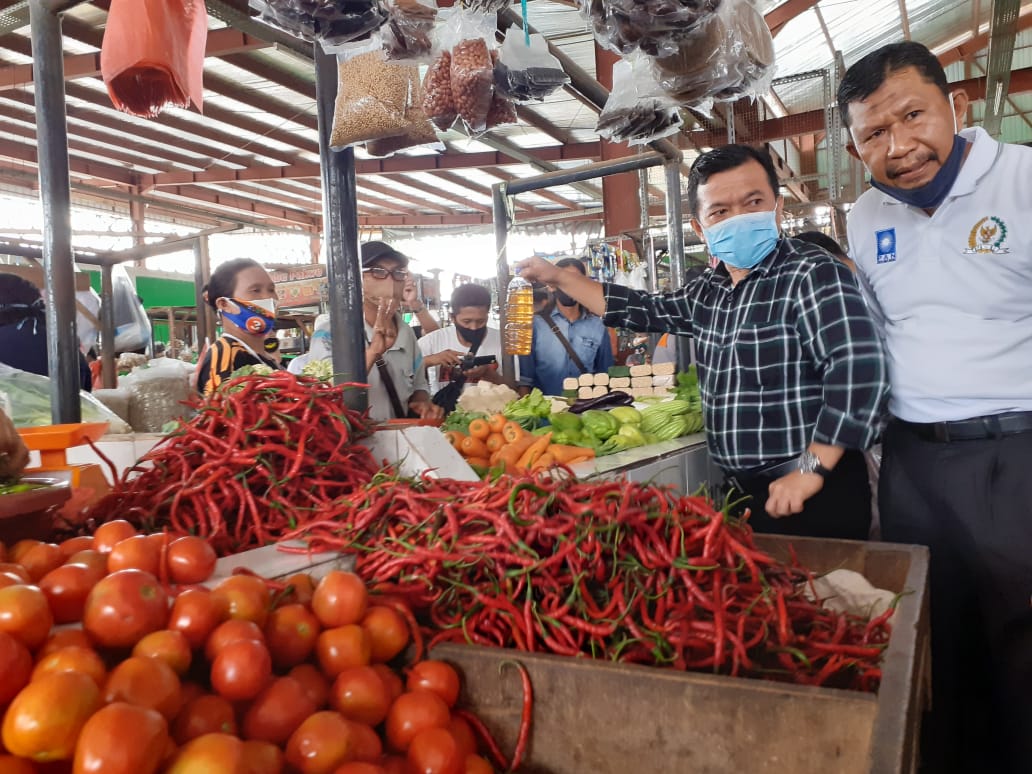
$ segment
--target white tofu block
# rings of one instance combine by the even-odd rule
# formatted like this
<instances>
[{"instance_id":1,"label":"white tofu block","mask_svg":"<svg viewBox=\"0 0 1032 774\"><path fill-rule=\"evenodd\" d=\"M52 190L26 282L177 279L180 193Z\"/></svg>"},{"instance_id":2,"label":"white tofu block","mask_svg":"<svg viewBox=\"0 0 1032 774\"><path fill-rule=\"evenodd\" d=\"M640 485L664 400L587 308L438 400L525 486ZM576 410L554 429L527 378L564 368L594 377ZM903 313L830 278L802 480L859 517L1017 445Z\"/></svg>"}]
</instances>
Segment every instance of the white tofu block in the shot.
<instances>
[{"instance_id":1,"label":"white tofu block","mask_svg":"<svg viewBox=\"0 0 1032 774\"><path fill-rule=\"evenodd\" d=\"M586 386L590 387L594 385L594 374L581 374L578 380L578 384L582 387Z\"/></svg>"},{"instance_id":2,"label":"white tofu block","mask_svg":"<svg viewBox=\"0 0 1032 774\"><path fill-rule=\"evenodd\" d=\"M633 376L631 379L631 384L632 388L637 388L652 387L652 376Z\"/></svg>"},{"instance_id":3,"label":"white tofu block","mask_svg":"<svg viewBox=\"0 0 1032 774\"><path fill-rule=\"evenodd\" d=\"M611 390L625 390L631 386L631 381L629 377L615 377L610 380L609 386Z\"/></svg>"},{"instance_id":4,"label":"white tofu block","mask_svg":"<svg viewBox=\"0 0 1032 774\"><path fill-rule=\"evenodd\" d=\"M593 397L593 392L594 388L591 386L582 386L578 388L578 398L582 399L589 398Z\"/></svg>"},{"instance_id":5,"label":"white tofu block","mask_svg":"<svg viewBox=\"0 0 1032 774\"><path fill-rule=\"evenodd\" d=\"M605 373L595 373L594 376L594 386L608 386L610 383L610 377Z\"/></svg>"},{"instance_id":6,"label":"white tofu block","mask_svg":"<svg viewBox=\"0 0 1032 774\"><path fill-rule=\"evenodd\" d=\"M668 375L654 375L652 378L652 386L657 387L669 387L675 385L675 377L672 373Z\"/></svg>"},{"instance_id":7,"label":"white tofu block","mask_svg":"<svg viewBox=\"0 0 1032 774\"><path fill-rule=\"evenodd\" d=\"M592 388L592 397L601 397L607 395L609 391L608 387L603 385L598 385Z\"/></svg>"},{"instance_id":8,"label":"white tofu block","mask_svg":"<svg viewBox=\"0 0 1032 774\"><path fill-rule=\"evenodd\" d=\"M579 386L579 382L577 378L573 377L569 377L564 379L562 384L563 390L576 390Z\"/></svg>"},{"instance_id":9,"label":"white tofu block","mask_svg":"<svg viewBox=\"0 0 1032 774\"><path fill-rule=\"evenodd\" d=\"M635 387L630 390L631 395L635 398L648 397L652 396L652 387Z\"/></svg>"},{"instance_id":10,"label":"white tofu block","mask_svg":"<svg viewBox=\"0 0 1032 774\"><path fill-rule=\"evenodd\" d=\"M630 371L631 377L651 376L653 372L651 365L636 365L630 367Z\"/></svg>"},{"instance_id":11,"label":"white tofu block","mask_svg":"<svg viewBox=\"0 0 1032 774\"><path fill-rule=\"evenodd\" d=\"M671 362L655 364L653 363L652 370L653 375L674 375L676 370L676 364Z\"/></svg>"}]
</instances>

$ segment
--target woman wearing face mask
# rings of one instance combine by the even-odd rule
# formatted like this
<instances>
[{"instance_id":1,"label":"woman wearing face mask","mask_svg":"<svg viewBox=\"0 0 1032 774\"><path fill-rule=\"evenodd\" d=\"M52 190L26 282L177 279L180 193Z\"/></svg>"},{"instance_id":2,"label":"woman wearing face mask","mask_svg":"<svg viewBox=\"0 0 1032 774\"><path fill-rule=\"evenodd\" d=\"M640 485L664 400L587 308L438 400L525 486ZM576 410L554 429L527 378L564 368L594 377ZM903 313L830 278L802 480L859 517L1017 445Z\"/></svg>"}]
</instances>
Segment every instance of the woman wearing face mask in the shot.
<instances>
[{"instance_id":1,"label":"woman wearing face mask","mask_svg":"<svg viewBox=\"0 0 1032 774\"><path fill-rule=\"evenodd\" d=\"M730 145L700 155L693 165L686 184L693 229L705 242L718 265L674 292L654 295L609 283L602 284L534 258L521 264L522 276L552 284L603 318L604 324L636 330L690 335L695 339L699 384L711 458L724 471L726 479L749 498L750 524L758 531L865 540L870 526L870 491L862 451L874 444L888 387L885 360L872 319L848 268L820 248L780 235L782 205L777 174L769 155L750 146Z\"/></svg>"},{"instance_id":2,"label":"woman wearing face mask","mask_svg":"<svg viewBox=\"0 0 1032 774\"><path fill-rule=\"evenodd\" d=\"M275 284L262 266L253 260L241 258L222 263L212 274L207 289L207 302L217 312L223 332L199 362L197 388L203 395L209 395L237 369L250 365L264 365L274 369L281 369L280 363L265 351L265 341L273 333L277 304Z\"/></svg>"}]
</instances>

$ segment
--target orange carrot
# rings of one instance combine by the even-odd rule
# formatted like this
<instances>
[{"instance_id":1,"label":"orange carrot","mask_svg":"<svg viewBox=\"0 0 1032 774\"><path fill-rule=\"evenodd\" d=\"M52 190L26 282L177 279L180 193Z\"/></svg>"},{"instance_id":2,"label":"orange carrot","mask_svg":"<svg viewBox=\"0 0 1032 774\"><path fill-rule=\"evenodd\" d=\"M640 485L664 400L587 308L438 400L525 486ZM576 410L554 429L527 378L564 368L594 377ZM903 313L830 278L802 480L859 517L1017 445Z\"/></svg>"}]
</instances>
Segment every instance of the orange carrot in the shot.
<instances>
[{"instance_id":1,"label":"orange carrot","mask_svg":"<svg viewBox=\"0 0 1032 774\"><path fill-rule=\"evenodd\" d=\"M570 445L552 444L548 450L554 457L556 462L562 464L568 464L574 459L582 457L592 459L595 455L593 449Z\"/></svg>"},{"instance_id":2,"label":"orange carrot","mask_svg":"<svg viewBox=\"0 0 1032 774\"><path fill-rule=\"evenodd\" d=\"M490 457L490 453L484 441L472 436L467 436L460 441L460 452L467 457L477 457L487 459Z\"/></svg>"},{"instance_id":3,"label":"orange carrot","mask_svg":"<svg viewBox=\"0 0 1032 774\"><path fill-rule=\"evenodd\" d=\"M530 434L524 434L523 436L504 446L499 450L496 462L501 462L508 468L515 467L522 454L539 438Z\"/></svg>"},{"instance_id":4,"label":"orange carrot","mask_svg":"<svg viewBox=\"0 0 1032 774\"><path fill-rule=\"evenodd\" d=\"M508 443L512 443L521 438L526 434L522 427L517 422L507 421L503 427L502 434L505 439Z\"/></svg>"},{"instance_id":5,"label":"orange carrot","mask_svg":"<svg viewBox=\"0 0 1032 774\"><path fill-rule=\"evenodd\" d=\"M478 418L470 422L469 429L469 435L481 441L485 441L492 431L486 419Z\"/></svg>"},{"instance_id":6,"label":"orange carrot","mask_svg":"<svg viewBox=\"0 0 1032 774\"><path fill-rule=\"evenodd\" d=\"M516 467L520 469L529 469L534 462L546 451L551 441L552 433L550 432L535 438L532 443L521 456L516 463Z\"/></svg>"}]
</instances>

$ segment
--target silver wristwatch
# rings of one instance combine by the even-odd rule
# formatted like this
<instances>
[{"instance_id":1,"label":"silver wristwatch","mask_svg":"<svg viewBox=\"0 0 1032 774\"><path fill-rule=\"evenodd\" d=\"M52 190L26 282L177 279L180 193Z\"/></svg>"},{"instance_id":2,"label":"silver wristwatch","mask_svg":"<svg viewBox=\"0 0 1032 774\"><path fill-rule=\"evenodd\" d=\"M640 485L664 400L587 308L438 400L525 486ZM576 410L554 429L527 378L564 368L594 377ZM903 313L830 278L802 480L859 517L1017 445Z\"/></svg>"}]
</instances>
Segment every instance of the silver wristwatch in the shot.
<instances>
[{"instance_id":1,"label":"silver wristwatch","mask_svg":"<svg viewBox=\"0 0 1032 774\"><path fill-rule=\"evenodd\" d=\"M812 452L807 450L801 454L798 461L799 471L802 473L815 473L826 479L831 472L831 469L826 468L822 465L818 456Z\"/></svg>"}]
</instances>

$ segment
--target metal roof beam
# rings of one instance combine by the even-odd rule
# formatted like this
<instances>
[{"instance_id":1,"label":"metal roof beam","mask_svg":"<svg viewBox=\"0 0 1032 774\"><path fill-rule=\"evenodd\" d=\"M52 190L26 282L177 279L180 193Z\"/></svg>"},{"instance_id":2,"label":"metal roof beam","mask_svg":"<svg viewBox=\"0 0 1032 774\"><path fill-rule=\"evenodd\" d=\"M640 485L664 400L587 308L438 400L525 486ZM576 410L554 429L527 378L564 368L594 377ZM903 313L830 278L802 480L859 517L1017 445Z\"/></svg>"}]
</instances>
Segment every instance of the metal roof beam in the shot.
<instances>
[{"instance_id":1,"label":"metal roof beam","mask_svg":"<svg viewBox=\"0 0 1032 774\"><path fill-rule=\"evenodd\" d=\"M421 181L413 179L411 175L407 175L397 182L402 182L407 186L416 190L421 191L434 197L455 203L465 208L480 212L491 212L491 207L473 202L459 194L448 191L442 188L436 188Z\"/></svg>"},{"instance_id":2,"label":"metal roof beam","mask_svg":"<svg viewBox=\"0 0 1032 774\"><path fill-rule=\"evenodd\" d=\"M357 182L359 188L375 192L393 199L409 203L416 206L417 210L427 210L447 215L457 214L451 208L428 202L389 187L381 185L364 178L359 178Z\"/></svg>"},{"instance_id":3,"label":"metal roof beam","mask_svg":"<svg viewBox=\"0 0 1032 774\"><path fill-rule=\"evenodd\" d=\"M375 215L367 216L359 216L359 225L365 227L434 227L457 226L490 226L493 222L492 216L485 214L459 214L455 215L382 216ZM592 212L572 212L561 217L551 214L553 220L572 221L601 220L601 210ZM533 225L535 218L524 221L517 221L513 228L518 229L522 226Z\"/></svg>"},{"instance_id":4,"label":"metal roof beam","mask_svg":"<svg viewBox=\"0 0 1032 774\"><path fill-rule=\"evenodd\" d=\"M788 0L765 14L765 20L771 32L772 36L776 36L789 22L808 10L818 5L819 0Z\"/></svg>"},{"instance_id":5,"label":"metal roof beam","mask_svg":"<svg viewBox=\"0 0 1032 774\"><path fill-rule=\"evenodd\" d=\"M962 42L943 48L943 45L935 46L929 46L937 55L941 63L944 67L959 61L969 59L987 47L989 42L989 34L988 29L985 33L972 35ZM1023 8L1016 22L1016 33L1032 28L1032 4Z\"/></svg>"},{"instance_id":6,"label":"metal roof beam","mask_svg":"<svg viewBox=\"0 0 1032 774\"><path fill-rule=\"evenodd\" d=\"M538 196L544 198L571 210L578 210L583 209L580 204L561 196L553 191L546 189L541 189L532 193ZM484 172L505 182L508 182L519 178L515 175L495 167L488 167L483 169ZM517 201L519 197L511 197Z\"/></svg>"},{"instance_id":7,"label":"metal roof beam","mask_svg":"<svg viewBox=\"0 0 1032 774\"><path fill-rule=\"evenodd\" d=\"M309 213L294 209L279 207L247 198L234 196L212 191L198 186L185 186L162 189L162 193L174 197L204 202L214 206L243 213L251 213L297 226L311 227L317 225L317 219Z\"/></svg>"},{"instance_id":8,"label":"metal roof beam","mask_svg":"<svg viewBox=\"0 0 1032 774\"><path fill-rule=\"evenodd\" d=\"M69 169L73 174L128 185L134 184L134 175L130 170L105 163L80 158L69 153ZM38 153L35 145L27 145L9 140L0 140L0 156L33 164L38 166Z\"/></svg>"},{"instance_id":9,"label":"metal roof beam","mask_svg":"<svg viewBox=\"0 0 1032 774\"><path fill-rule=\"evenodd\" d=\"M490 198L492 193L489 187L470 182L455 174L443 171L434 173L434 176L452 184L477 193L482 196ZM526 203L517 200L515 205L519 208L532 213L537 212L536 208Z\"/></svg>"}]
</instances>

